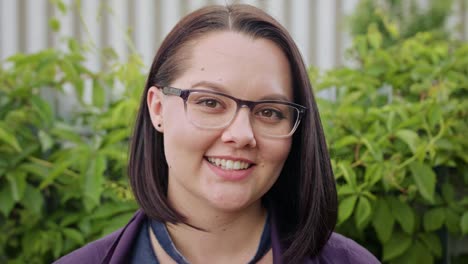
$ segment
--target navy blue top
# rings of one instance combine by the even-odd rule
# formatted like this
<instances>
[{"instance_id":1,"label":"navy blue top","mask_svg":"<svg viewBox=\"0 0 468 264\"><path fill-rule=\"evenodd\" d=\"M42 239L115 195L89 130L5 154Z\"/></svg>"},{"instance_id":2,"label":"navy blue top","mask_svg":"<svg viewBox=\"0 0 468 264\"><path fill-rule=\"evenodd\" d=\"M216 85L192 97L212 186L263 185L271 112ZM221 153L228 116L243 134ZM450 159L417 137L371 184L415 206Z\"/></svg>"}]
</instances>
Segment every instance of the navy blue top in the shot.
<instances>
[{"instance_id":1,"label":"navy blue top","mask_svg":"<svg viewBox=\"0 0 468 264\"><path fill-rule=\"evenodd\" d=\"M183 255L178 251L173 242L164 223L157 221L147 219L141 226L132 251L131 262L135 264L139 263L154 264L159 264L159 262L152 247L148 230L148 226L150 225L151 229L162 248L177 264L189 264L189 261L185 259ZM269 216L268 214L263 230L258 248L256 253L252 260L247 263L249 264L253 264L260 260L271 248L271 244L270 225Z\"/></svg>"}]
</instances>

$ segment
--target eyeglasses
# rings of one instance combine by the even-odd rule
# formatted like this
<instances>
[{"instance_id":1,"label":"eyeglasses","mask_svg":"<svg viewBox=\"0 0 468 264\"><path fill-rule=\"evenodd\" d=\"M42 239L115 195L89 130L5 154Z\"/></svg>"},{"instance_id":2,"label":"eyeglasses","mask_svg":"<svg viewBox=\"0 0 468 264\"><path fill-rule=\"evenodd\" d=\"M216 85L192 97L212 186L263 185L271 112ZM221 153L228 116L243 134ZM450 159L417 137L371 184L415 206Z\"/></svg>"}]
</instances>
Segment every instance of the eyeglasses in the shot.
<instances>
[{"instance_id":1,"label":"eyeglasses","mask_svg":"<svg viewBox=\"0 0 468 264\"><path fill-rule=\"evenodd\" d=\"M249 101L236 98L229 95L217 92L197 89L183 89L167 87L159 87L165 95L172 95L181 97L184 101L185 110L186 116L191 123L197 127L204 129L222 129L230 125L241 108L246 107L250 109L251 116L250 121L254 133L276 138L283 138L291 136L297 128L303 115L305 114L307 108L297 104L283 101L273 100Z\"/></svg>"}]
</instances>

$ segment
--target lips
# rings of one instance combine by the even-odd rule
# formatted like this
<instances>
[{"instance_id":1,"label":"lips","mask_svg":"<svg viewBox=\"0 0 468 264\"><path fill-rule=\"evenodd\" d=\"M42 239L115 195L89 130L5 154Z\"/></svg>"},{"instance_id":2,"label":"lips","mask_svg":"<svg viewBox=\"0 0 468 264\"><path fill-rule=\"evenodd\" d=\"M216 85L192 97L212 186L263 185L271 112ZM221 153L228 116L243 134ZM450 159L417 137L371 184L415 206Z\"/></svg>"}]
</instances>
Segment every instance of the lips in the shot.
<instances>
[{"instance_id":1,"label":"lips","mask_svg":"<svg viewBox=\"0 0 468 264\"><path fill-rule=\"evenodd\" d=\"M221 158L207 157L207 161L212 164L224 170L232 171L233 170L245 170L252 166L253 164L249 162L241 160L237 160L227 159Z\"/></svg>"}]
</instances>

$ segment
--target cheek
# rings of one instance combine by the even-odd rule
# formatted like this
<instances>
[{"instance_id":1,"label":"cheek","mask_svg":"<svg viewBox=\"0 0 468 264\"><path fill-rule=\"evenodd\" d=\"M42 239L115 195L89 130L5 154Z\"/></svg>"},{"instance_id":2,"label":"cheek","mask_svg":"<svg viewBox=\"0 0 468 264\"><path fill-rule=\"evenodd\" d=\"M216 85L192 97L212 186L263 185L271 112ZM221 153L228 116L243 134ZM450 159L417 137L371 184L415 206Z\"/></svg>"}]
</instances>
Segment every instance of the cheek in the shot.
<instances>
[{"instance_id":1,"label":"cheek","mask_svg":"<svg viewBox=\"0 0 468 264\"><path fill-rule=\"evenodd\" d=\"M274 163L276 165L278 165L274 167L282 167L289 154L291 147L291 140L289 139L285 139L283 140L279 140L270 142L266 142L262 145L264 146L263 157L266 161Z\"/></svg>"},{"instance_id":2,"label":"cheek","mask_svg":"<svg viewBox=\"0 0 468 264\"><path fill-rule=\"evenodd\" d=\"M199 162L210 145L217 136L212 133L208 133L195 127L186 119L183 105L168 108L164 116L164 148L167 161L170 168L176 167L176 164L179 168L185 168L189 167L193 169L194 164L199 164ZM185 163L181 166L181 162Z\"/></svg>"},{"instance_id":3,"label":"cheek","mask_svg":"<svg viewBox=\"0 0 468 264\"><path fill-rule=\"evenodd\" d=\"M291 140L285 140L283 141L279 141L263 142L264 147L261 152L261 159L262 163L258 164L261 169L270 176L266 180L271 183L271 185L275 182L281 172L285 162L288 157L291 147Z\"/></svg>"}]
</instances>

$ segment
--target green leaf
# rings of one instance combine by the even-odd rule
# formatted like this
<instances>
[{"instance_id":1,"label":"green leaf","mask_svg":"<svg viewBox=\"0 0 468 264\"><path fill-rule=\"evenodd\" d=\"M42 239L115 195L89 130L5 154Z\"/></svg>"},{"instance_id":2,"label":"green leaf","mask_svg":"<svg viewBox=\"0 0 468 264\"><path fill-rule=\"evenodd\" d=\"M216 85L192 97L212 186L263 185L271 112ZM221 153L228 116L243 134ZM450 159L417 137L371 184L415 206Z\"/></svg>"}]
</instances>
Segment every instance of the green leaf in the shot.
<instances>
[{"instance_id":1,"label":"green leaf","mask_svg":"<svg viewBox=\"0 0 468 264\"><path fill-rule=\"evenodd\" d=\"M130 213L126 213L115 216L110 220L106 220L106 225L104 229L102 230L102 234L103 236L108 234L120 228L126 224L127 224L129 220L133 217L134 213L135 212L128 212Z\"/></svg>"},{"instance_id":2,"label":"green leaf","mask_svg":"<svg viewBox=\"0 0 468 264\"><path fill-rule=\"evenodd\" d=\"M361 140L372 155L375 160L377 161L381 161L382 159L382 153L380 149L381 148L374 148L373 144L371 144L369 140L366 138L362 138Z\"/></svg>"},{"instance_id":3,"label":"green leaf","mask_svg":"<svg viewBox=\"0 0 468 264\"><path fill-rule=\"evenodd\" d=\"M444 223L445 219L445 209L443 208L435 208L426 212L423 219L424 229L427 231L434 231L440 229Z\"/></svg>"},{"instance_id":4,"label":"green leaf","mask_svg":"<svg viewBox=\"0 0 468 264\"><path fill-rule=\"evenodd\" d=\"M416 240L417 241L414 241L412 245L407 252L408 253L406 259L406 261L402 261L399 263L417 263L432 264L434 261L433 255L429 253L429 251L420 241Z\"/></svg>"},{"instance_id":5,"label":"green leaf","mask_svg":"<svg viewBox=\"0 0 468 264\"><path fill-rule=\"evenodd\" d=\"M353 211L355 204L356 204L357 196L353 195L344 199L339 203L338 214L338 224L340 224L348 219L351 215Z\"/></svg>"},{"instance_id":6,"label":"green leaf","mask_svg":"<svg viewBox=\"0 0 468 264\"><path fill-rule=\"evenodd\" d=\"M12 147L18 152L22 152L20 151L22 150L14 134L8 131L0 126L0 141L2 141L6 143Z\"/></svg>"},{"instance_id":7,"label":"green leaf","mask_svg":"<svg viewBox=\"0 0 468 264\"><path fill-rule=\"evenodd\" d=\"M39 114L40 118L43 123L42 125L49 126L51 125L55 117L51 107L45 100L38 96L34 95L31 98L31 102L34 110Z\"/></svg>"},{"instance_id":8,"label":"green leaf","mask_svg":"<svg viewBox=\"0 0 468 264\"><path fill-rule=\"evenodd\" d=\"M57 32L61 29L60 28L61 25L59 21L56 17L52 17L54 18L49 19L48 24L49 22L49 27L51 28L53 32Z\"/></svg>"},{"instance_id":9,"label":"green leaf","mask_svg":"<svg viewBox=\"0 0 468 264\"><path fill-rule=\"evenodd\" d=\"M355 215L354 213L355 218L355 222L358 229L361 230L365 228L365 224L367 223L369 218L370 218L372 211L371 205L369 201L366 197L362 196L359 199L356 210Z\"/></svg>"},{"instance_id":10,"label":"green leaf","mask_svg":"<svg viewBox=\"0 0 468 264\"><path fill-rule=\"evenodd\" d=\"M400 232L395 232L387 242L383 244L383 261L387 261L395 258L401 255L410 247L412 242L411 237L405 234Z\"/></svg>"},{"instance_id":11,"label":"green leaf","mask_svg":"<svg viewBox=\"0 0 468 264\"><path fill-rule=\"evenodd\" d=\"M53 142L54 142L51 136L42 130L41 129L38 133L39 143L40 141L42 151L45 152L49 150L53 146Z\"/></svg>"},{"instance_id":12,"label":"green leaf","mask_svg":"<svg viewBox=\"0 0 468 264\"><path fill-rule=\"evenodd\" d=\"M0 210L6 218L9 215L14 206L15 202L13 198L11 187L9 184L5 184L5 185L0 187Z\"/></svg>"},{"instance_id":13,"label":"green leaf","mask_svg":"<svg viewBox=\"0 0 468 264\"><path fill-rule=\"evenodd\" d=\"M50 238L53 243L54 247L53 248L53 255L54 259L58 259L61 255L64 246L63 239L63 238L60 232L54 232L54 236Z\"/></svg>"},{"instance_id":14,"label":"green leaf","mask_svg":"<svg viewBox=\"0 0 468 264\"><path fill-rule=\"evenodd\" d=\"M340 185L336 187L338 188L337 189L338 197L347 196L345 195L355 194L357 191L353 186L349 185Z\"/></svg>"},{"instance_id":15,"label":"green leaf","mask_svg":"<svg viewBox=\"0 0 468 264\"><path fill-rule=\"evenodd\" d=\"M94 105L98 107L103 107L105 103L106 97L105 89L104 88L101 84L99 80L95 79L93 79L93 85L92 89L93 98L92 96L93 104Z\"/></svg>"},{"instance_id":16,"label":"green leaf","mask_svg":"<svg viewBox=\"0 0 468 264\"><path fill-rule=\"evenodd\" d=\"M12 196L15 202L17 202L22 199L26 188L26 175L25 171L18 170L11 172L7 173L7 178L10 184L12 193Z\"/></svg>"},{"instance_id":17,"label":"green leaf","mask_svg":"<svg viewBox=\"0 0 468 264\"><path fill-rule=\"evenodd\" d=\"M379 49L381 47L382 41L382 36L377 27L375 23L373 23L369 25L367 37L368 37L369 44L375 49Z\"/></svg>"},{"instance_id":18,"label":"green leaf","mask_svg":"<svg viewBox=\"0 0 468 264\"><path fill-rule=\"evenodd\" d=\"M78 231L76 229L68 228L64 228L62 231L65 237L69 238L77 244L79 245L83 245L84 243L84 238L82 234Z\"/></svg>"},{"instance_id":19,"label":"green leaf","mask_svg":"<svg viewBox=\"0 0 468 264\"><path fill-rule=\"evenodd\" d=\"M445 208L445 226L447 227L448 231L454 234L456 234L461 233L460 224L461 219L460 215L459 215L451 209L449 208Z\"/></svg>"},{"instance_id":20,"label":"green leaf","mask_svg":"<svg viewBox=\"0 0 468 264\"><path fill-rule=\"evenodd\" d=\"M80 221L84 217L83 214L79 214L80 213L76 214L69 214L65 215L61 221L60 220L59 226L62 227L66 227L70 225L74 224Z\"/></svg>"},{"instance_id":21,"label":"green leaf","mask_svg":"<svg viewBox=\"0 0 468 264\"><path fill-rule=\"evenodd\" d=\"M389 240L393 231L394 224L395 220L391 212L390 207L385 199L379 199L376 204L375 209L373 216L372 223L375 230L380 241L383 243Z\"/></svg>"},{"instance_id":22,"label":"green leaf","mask_svg":"<svg viewBox=\"0 0 468 264\"><path fill-rule=\"evenodd\" d=\"M413 210L407 203L405 203L394 197L389 197L389 200L393 215L402 228L404 232L408 234L412 234L414 232L415 224L415 220L416 220L414 211Z\"/></svg>"},{"instance_id":23,"label":"green leaf","mask_svg":"<svg viewBox=\"0 0 468 264\"><path fill-rule=\"evenodd\" d=\"M374 185L382 179L383 175L383 166L380 164L371 164L366 168L365 177L364 175L365 181L365 182L369 184L369 186L373 186Z\"/></svg>"},{"instance_id":24,"label":"green leaf","mask_svg":"<svg viewBox=\"0 0 468 264\"><path fill-rule=\"evenodd\" d=\"M358 142L358 138L357 137L352 135L348 135L341 138L332 144L332 147L336 149L340 149L346 146L357 143Z\"/></svg>"},{"instance_id":25,"label":"green leaf","mask_svg":"<svg viewBox=\"0 0 468 264\"><path fill-rule=\"evenodd\" d=\"M440 240L435 233L423 233L418 235L420 239L423 243L435 256L440 257L442 256L442 248Z\"/></svg>"},{"instance_id":26,"label":"green leaf","mask_svg":"<svg viewBox=\"0 0 468 264\"><path fill-rule=\"evenodd\" d=\"M468 211L464 213L461 218L460 224L462 232L463 236L464 235L468 234Z\"/></svg>"},{"instance_id":27,"label":"green leaf","mask_svg":"<svg viewBox=\"0 0 468 264\"><path fill-rule=\"evenodd\" d=\"M452 185L448 183L444 183L442 186L442 196L443 196L445 201L449 203L454 201L455 199L455 191Z\"/></svg>"},{"instance_id":28,"label":"green leaf","mask_svg":"<svg viewBox=\"0 0 468 264\"><path fill-rule=\"evenodd\" d=\"M74 163L79 158L78 156L80 155L76 155L76 156L63 157L67 159L61 159L56 162L52 170L42 182L40 183L39 188L41 190L45 188L54 182L56 178L63 174L65 170L67 170L70 165Z\"/></svg>"},{"instance_id":29,"label":"green leaf","mask_svg":"<svg viewBox=\"0 0 468 264\"><path fill-rule=\"evenodd\" d=\"M348 163L344 162L340 162L338 165L338 166L343 174L344 177L347 183L352 186L356 186L356 176L354 172Z\"/></svg>"},{"instance_id":30,"label":"green leaf","mask_svg":"<svg viewBox=\"0 0 468 264\"><path fill-rule=\"evenodd\" d=\"M27 184L23 200L21 202L26 208L32 212L37 215L40 215L44 202L43 196L42 195L40 191L29 184Z\"/></svg>"},{"instance_id":31,"label":"green leaf","mask_svg":"<svg viewBox=\"0 0 468 264\"><path fill-rule=\"evenodd\" d=\"M432 104L428 111L428 116L427 114L429 125L432 127L436 126L442 118L442 110L440 105L436 104Z\"/></svg>"},{"instance_id":32,"label":"green leaf","mask_svg":"<svg viewBox=\"0 0 468 264\"><path fill-rule=\"evenodd\" d=\"M90 218L91 220L102 219L109 219L115 216L115 215L127 212L134 212L136 208L136 206L134 202L119 202L117 203L108 203L104 204L95 210Z\"/></svg>"},{"instance_id":33,"label":"green leaf","mask_svg":"<svg viewBox=\"0 0 468 264\"><path fill-rule=\"evenodd\" d=\"M85 204L89 210L100 204L100 199L103 188L104 176L103 174L105 170L106 166L106 160L104 154L98 153L95 158L90 161L88 169L86 172L84 186L84 198L89 200Z\"/></svg>"},{"instance_id":34,"label":"green leaf","mask_svg":"<svg viewBox=\"0 0 468 264\"><path fill-rule=\"evenodd\" d=\"M407 144L413 154L416 153L417 148L419 144L419 137L416 132L410 130L402 129L395 133L396 137L400 139Z\"/></svg>"},{"instance_id":35,"label":"green leaf","mask_svg":"<svg viewBox=\"0 0 468 264\"><path fill-rule=\"evenodd\" d=\"M433 171L430 167L422 163L416 161L410 164L410 168L412 175L417 187L419 192L424 199L434 204L434 195L436 179L435 173Z\"/></svg>"}]
</instances>

